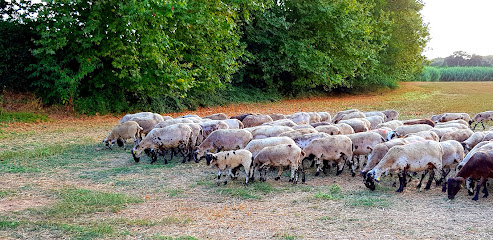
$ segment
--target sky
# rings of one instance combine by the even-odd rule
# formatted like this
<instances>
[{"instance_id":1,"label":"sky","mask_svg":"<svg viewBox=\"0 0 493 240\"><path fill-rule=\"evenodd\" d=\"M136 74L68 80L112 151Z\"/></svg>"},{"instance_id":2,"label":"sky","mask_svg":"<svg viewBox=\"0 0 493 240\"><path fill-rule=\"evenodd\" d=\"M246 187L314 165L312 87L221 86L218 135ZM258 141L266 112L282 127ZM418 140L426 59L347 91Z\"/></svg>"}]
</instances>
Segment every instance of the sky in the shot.
<instances>
[{"instance_id":1,"label":"sky","mask_svg":"<svg viewBox=\"0 0 493 240\"><path fill-rule=\"evenodd\" d=\"M429 28L431 40L428 43L425 49L424 54L429 60L437 57L446 57L451 55L455 51L464 51L470 54L475 54L484 56L489 55L493 55L493 18L492 14L493 6L493 0L423 0L425 5L421 12L424 22L429 24Z\"/></svg>"}]
</instances>

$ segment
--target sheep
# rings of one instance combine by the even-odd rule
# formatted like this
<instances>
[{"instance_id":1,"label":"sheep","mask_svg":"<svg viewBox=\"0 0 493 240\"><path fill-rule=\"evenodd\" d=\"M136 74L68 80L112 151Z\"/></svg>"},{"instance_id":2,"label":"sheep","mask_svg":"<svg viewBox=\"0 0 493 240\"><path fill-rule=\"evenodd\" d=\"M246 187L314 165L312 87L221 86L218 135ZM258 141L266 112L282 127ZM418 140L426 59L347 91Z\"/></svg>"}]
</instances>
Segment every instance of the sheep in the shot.
<instances>
[{"instance_id":1,"label":"sheep","mask_svg":"<svg viewBox=\"0 0 493 240\"><path fill-rule=\"evenodd\" d=\"M232 119L237 119L241 121L243 121L245 117L249 116L250 115L256 115L252 113L243 113L245 114L236 115L229 118Z\"/></svg>"},{"instance_id":2,"label":"sheep","mask_svg":"<svg viewBox=\"0 0 493 240\"><path fill-rule=\"evenodd\" d=\"M370 129L376 129L376 127L380 124L384 123L384 118L383 118L379 116L368 116L370 117L366 117L364 118L370 122Z\"/></svg>"},{"instance_id":3,"label":"sheep","mask_svg":"<svg viewBox=\"0 0 493 240\"><path fill-rule=\"evenodd\" d=\"M156 114L151 117L133 117L128 120L130 121L134 121L138 123L140 127L144 128L143 129L142 132L143 134L147 134L153 129L156 124L163 122L162 119L162 117L158 114Z\"/></svg>"},{"instance_id":4,"label":"sheep","mask_svg":"<svg viewBox=\"0 0 493 240\"><path fill-rule=\"evenodd\" d=\"M323 126L319 126L315 127L315 131L316 129L318 132L322 132L326 133L330 135L341 135L341 130L338 126L334 125L321 125Z\"/></svg>"},{"instance_id":5,"label":"sheep","mask_svg":"<svg viewBox=\"0 0 493 240\"><path fill-rule=\"evenodd\" d=\"M226 114L222 113L214 113L216 114L212 114L208 116L204 117L205 118L213 120L225 120L229 118Z\"/></svg>"},{"instance_id":6,"label":"sheep","mask_svg":"<svg viewBox=\"0 0 493 240\"><path fill-rule=\"evenodd\" d=\"M260 127L253 130L251 132L253 139L259 139L271 137L276 137L285 132L293 131L293 128L284 126L263 126L265 127Z\"/></svg>"},{"instance_id":7,"label":"sheep","mask_svg":"<svg viewBox=\"0 0 493 240\"><path fill-rule=\"evenodd\" d=\"M468 113L444 113L441 117L440 119L439 117L439 122L446 122L454 120L461 119L467 122L468 122L472 119L471 118Z\"/></svg>"},{"instance_id":8,"label":"sheep","mask_svg":"<svg viewBox=\"0 0 493 240\"><path fill-rule=\"evenodd\" d=\"M216 151L243 149L251 141L253 137L251 133L243 129L218 129L210 134L199 146L195 147L195 153L197 159L202 159L207 152L215 153Z\"/></svg>"},{"instance_id":9,"label":"sheep","mask_svg":"<svg viewBox=\"0 0 493 240\"><path fill-rule=\"evenodd\" d=\"M275 146L281 144L296 144L291 138L287 137L268 137L270 138L259 139L255 139L249 142L245 148L247 150L248 150L252 153L252 157L254 157L265 147Z\"/></svg>"},{"instance_id":10,"label":"sheep","mask_svg":"<svg viewBox=\"0 0 493 240\"><path fill-rule=\"evenodd\" d=\"M405 137L408 136L419 136L427 140L440 141L440 139L438 135L434 132L430 130L426 131L419 131L421 132L407 134Z\"/></svg>"},{"instance_id":11,"label":"sheep","mask_svg":"<svg viewBox=\"0 0 493 240\"><path fill-rule=\"evenodd\" d=\"M434 127L432 127L426 124L418 124L414 125L405 125L397 127L394 131L390 132L386 139L387 139L387 141L396 137L402 137L408 134L413 133L417 133L417 132L430 130Z\"/></svg>"},{"instance_id":12,"label":"sheep","mask_svg":"<svg viewBox=\"0 0 493 240\"><path fill-rule=\"evenodd\" d=\"M283 126L292 127L298 125L291 120L289 119L279 119L281 120L277 120L270 122L263 123L261 126Z\"/></svg>"},{"instance_id":13,"label":"sheep","mask_svg":"<svg viewBox=\"0 0 493 240\"><path fill-rule=\"evenodd\" d=\"M321 122L329 122L331 121L331 117L330 113L326 112L318 112L318 113L321 117Z\"/></svg>"},{"instance_id":14,"label":"sheep","mask_svg":"<svg viewBox=\"0 0 493 240\"><path fill-rule=\"evenodd\" d=\"M189 117L185 118L182 119L186 119L192 121L194 123L200 123L211 120L209 119L203 119L199 117Z\"/></svg>"},{"instance_id":15,"label":"sheep","mask_svg":"<svg viewBox=\"0 0 493 240\"><path fill-rule=\"evenodd\" d=\"M277 114L272 114L268 115L272 118L273 121L285 119L287 118L285 117L284 114L279 113Z\"/></svg>"},{"instance_id":16,"label":"sheep","mask_svg":"<svg viewBox=\"0 0 493 240\"><path fill-rule=\"evenodd\" d=\"M493 121L493 111L484 111L486 112L481 112L475 115L468 123L471 127L472 123L475 123L474 127L471 128L474 130L478 123L481 123L484 131L486 129L483 123L485 122L492 121Z\"/></svg>"},{"instance_id":17,"label":"sheep","mask_svg":"<svg viewBox=\"0 0 493 240\"><path fill-rule=\"evenodd\" d=\"M413 120L409 120L403 121L404 126L405 125L409 125L422 124L427 124L433 127L435 127L435 122L430 119L411 119Z\"/></svg>"},{"instance_id":18,"label":"sheep","mask_svg":"<svg viewBox=\"0 0 493 240\"><path fill-rule=\"evenodd\" d=\"M364 112L364 114L366 117L379 116L383 119L385 120L387 118L385 114L379 111L375 111L371 112Z\"/></svg>"},{"instance_id":19,"label":"sheep","mask_svg":"<svg viewBox=\"0 0 493 240\"><path fill-rule=\"evenodd\" d=\"M493 131L485 131L483 132L477 132L473 133L470 137L462 142L462 144L465 150L468 151L475 147L477 144L483 141L488 141L490 137L493 137ZM485 138L486 136L486 140Z\"/></svg>"},{"instance_id":20,"label":"sheep","mask_svg":"<svg viewBox=\"0 0 493 240\"><path fill-rule=\"evenodd\" d=\"M309 124L310 122L310 116L308 113L304 112L298 112L291 115L286 115L286 118L291 120L297 124Z\"/></svg>"},{"instance_id":21,"label":"sheep","mask_svg":"<svg viewBox=\"0 0 493 240\"><path fill-rule=\"evenodd\" d=\"M466 125L459 123L446 123L442 124L440 123L435 125L435 128L451 128L464 129L468 129L470 128Z\"/></svg>"},{"instance_id":22,"label":"sheep","mask_svg":"<svg viewBox=\"0 0 493 240\"><path fill-rule=\"evenodd\" d=\"M361 176L363 176L365 184L366 182L366 174L377 165L389 150L391 148L395 146L402 145L409 143L406 139L402 138L397 138L399 139L393 139L389 141L377 144L373 147L373 149L369 155L368 156L368 160L367 158L366 164L361 172Z\"/></svg>"},{"instance_id":23,"label":"sheep","mask_svg":"<svg viewBox=\"0 0 493 240\"><path fill-rule=\"evenodd\" d=\"M312 123L321 122L321 116L316 112L308 112L309 116L310 116L309 123L306 124L308 124Z\"/></svg>"},{"instance_id":24,"label":"sheep","mask_svg":"<svg viewBox=\"0 0 493 240\"><path fill-rule=\"evenodd\" d=\"M403 125L402 121L398 120L390 120L392 121L388 121L384 123L377 125L376 128L380 128L385 127L392 128L390 129L394 130L398 127Z\"/></svg>"},{"instance_id":25,"label":"sheep","mask_svg":"<svg viewBox=\"0 0 493 240\"><path fill-rule=\"evenodd\" d=\"M474 153L466 164L462 168L457 174L455 178L449 178L447 182L448 188L448 198L453 199L460 189L462 185L464 185L466 178L479 179L479 181L476 186L476 193L472 200L477 201L479 192L482 185L483 187L484 198L489 195L486 186L486 182L488 178L493 177L493 149L488 151L478 151Z\"/></svg>"},{"instance_id":26,"label":"sheep","mask_svg":"<svg viewBox=\"0 0 493 240\"><path fill-rule=\"evenodd\" d=\"M351 126L353 129L355 133L361 132L365 132L370 130L371 123L367 120L363 118L354 118L352 119L342 120L338 122L341 123L345 123Z\"/></svg>"},{"instance_id":27,"label":"sheep","mask_svg":"<svg viewBox=\"0 0 493 240\"><path fill-rule=\"evenodd\" d=\"M375 181L379 182L382 174L392 172L398 172L400 185L396 192L402 192L407 182L406 179L407 171L418 172L428 170L435 170L430 174L430 178L425 189L429 189L431 185L431 181L436 171L441 172L442 168L442 157L444 152L439 142L434 141L426 140L392 147L383 158L372 170L368 172L365 185L374 191L375 187Z\"/></svg>"},{"instance_id":28,"label":"sheep","mask_svg":"<svg viewBox=\"0 0 493 240\"><path fill-rule=\"evenodd\" d=\"M395 110L391 109L393 110L386 110L381 112L384 114L385 114L386 118L385 120L386 122L394 120L397 120L399 115L399 113Z\"/></svg>"},{"instance_id":29,"label":"sheep","mask_svg":"<svg viewBox=\"0 0 493 240\"><path fill-rule=\"evenodd\" d=\"M205 139L213 132L220 129L229 129L229 125L225 122L221 120L211 120L211 121L200 123L198 124L201 126L202 130L202 137L201 141Z\"/></svg>"},{"instance_id":30,"label":"sheep","mask_svg":"<svg viewBox=\"0 0 493 240\"><path fill-rule=\"evenodd\" d=\"M178 118L169 120L161 122L160 122L153 126L153 128L163 128L172 125L180 123L194 123L193 121L188 118Z\"/></svg>"},{"instance_id":31,"label":"sheep","mask_svg":"<svg viewBox=\"0 0 493 240\"><path fill-rule=\"evenodd\" d=\"M305 155L301 148L293 144L282 144L270 147L266 147L261 150L253 160L253 164L254 168L258 170L260 174L260 181L266 181L266 175L267 167L280 167L278 175L274 180L279 180L284 166L289 166L291 170L291 176L289 181L296 185L299 177L299 172L301 171L303 175L302 182L305 183L305 175L302 164L302 160Z\"/></svg>"},{"instance_id":32,"label":"sheep","mask_svg":"<svg viewBox=\"0 0 493 240\"><path fill-rule=\"evenodd\" d=\"M458 171L462 170L461 169L467 162L472 156L475 152L480 151L486 151L493 150L493 141L486 141L478 143L474 148L473 148L468 152L461 162L457 165L456 170Z\"/></svg>"},{"instance_id":33,"label":"sheep","mask_svg":"<svg viewBox=\"0 0 493 240\"><path fill-rule=\"evenodd\" d=\"M229 129L243 129L244 127L243 123L237 119L224 119L226 120L221 120L223 121L227 124Z\"/></svg>"},{"instance_id":34,"label":"sheep","mask_svg":"<svg viewBox=\"0 0 493 240\"><path fill-rule=\"evenodd\" d=\"M242 167L244 168L246 176L244 185L248 185L249 178L251 177L253 168L252 167L253 160L251 152L247 150L242 149L238 150L233 150L221 152L214 154L209 152L206 156L206 163L209 167L211 164L219 169L217 176L217 185L220 186L220 181L221 173L228 169L231 180L236 179L236 173L239 168ZM227 180L225 180L223 184L227 184Z\"/></svg>"},{"instance_id":35,"label":"sheep","mask_svg":"<svg viewBox=\"0 0 493 240\"><path fill-rule=\"evenodd\" d=\"M317 123L312 123L310 124L311 126L316 128L316 127L320 126L333 125L334 125L333 123L329 122L319 122Z\"/></svg>"},{"instance_id":36,"label":"sheep","mask_svg":"<svg viewBox=\"0 0 493 240\"><path fill-rule=\"evenodd\" d=\"M430 117L430 121L431 120L436 123L438 123L440 118L444 115L443 114L439 114L437 115L433 115Z\"/></svg>"},{"instance_id":37,"label":"sheep","mask_svg":"<svg viewBox=\"0 0 493 240\"><path fill-rule=\"evenodd\" d=\"M243 122L245 128L257 126L261 125L264 123L273 121L271 117L268 115L256 114L258 115L249 115L245 117L242 121L242 124Z\"/></svg>"},{"instance_id":38,"label":"sheep","mask_svg":"<svg viewBox=\"0 0 493 240\"><path fill-rule=\"evenodd\" d=\"M459 141L451 140L447 140L440 143L444 152L442 159L442 174L440 179L437 184L443 182L442 188L442 192L446 192L446 188L447 186L445 180L447 176L450 172L452 168L454 168L459 163L463 161L464 155L464 149Z\"/></svg>"},{"instance_id":39,"label":"sheep","mask_svg":"<svg viewBox=\"0 0 493 240\"><path fill-rule=\"evenodd\" d=\"M337 165L337 169L336 176L343 172L342 171L345 164L353 154L352 143L351 139L347 136L343 135L335 135L312 140L303 151L305 151L306 159L314 160L316 165L317 169L315 176L318 176L321 169L321 164L325 161L332 162ZM325 174L325 168L322 168Z\"/></svg>"},{"instance_id":40,"label":"sheep","mask_svg":"<svg viewBox=\"0 0 493 240\"><path fill-rule=\"evenodd\" d=\"M353 178L356 175L355 170L359 168L360 163L359 162L359 158L362 156L367 156L371 153L373 149L377 144L385 142L385 140L380 134L373 132L361 132L358 133L347 135L351 140L353 145L353 155L350 162L351 170Z\"/></svg>"},{"instance_id":41,"label":"sheep","mask_svg":"<svg viewBox=\"0 0 493 240\"><path fill-rule=\"evenodd\" d=\"M279 135L280 136L285 136L293 139L299 137L303 135L314 133L316 133L318 132L314 129L299 129L297 130L296 130L285 132Z\"/></svg>"},{"instance_id":42,"label":"sheep","mask_svg":"<svg viewBox=\"0 0 493 240\"><path fill-rule=\"evenodd\" d=\"M456 119L458 120L453 120L445 122L441 122L437 123L439 125L443 125L447 124L458 123L463 125L469 127L468 121L467 123L465 120L461 119Z\"/></svg>"},{"instance_id":43,"label":"sheep","mask_svg":"<svg viewBox=\"0 0 493 240\"><path fill-rule=\"evenodd\" d=\"M314 129L314 127L310 125L306 124L302 124L300 125L296 125L292 127L293 130L302 129Z\"/></svg>"},{"instance_id":44,"label":"sheep","mask_svg":"<svg viewBox=\"0 0 493 240\"><path fill-rule=\"evenodd\" d=\"M333 124L334 123L338 123L345 115L355 112L361 112L357 109L350 109L348 110L340 111L336 113L332 119Z\"/></svg>"},{"instance_id":45,"label":"sheep","mask_svg":"<svg viewBox=\"0 0 493 240\"><path fill-rule=\"evenodd\" d=\"M133 138L134 142L134 145L138 143L138 142L141 138L141 133L143 129L144 128L140 127L138 123L134 121L126 121L126 122L115 125L112 130L108 133L107 137L102 141L109 149L111 149L115 142L119 139L121 139L123 143L124 150L126 150L126 146L125 143L128 139Z\"/></svg>"},{"instance_id":46,"label":"sheep","mask_svg":"<svg viewBox=\"0 0 493 240\"><path fill-rule=\"evenodd\" d=\"M142 151L148 149L152 149L152 159L151 164L157 160L157 150L171 150L177 148L181 151L184 157L182 163L186 161L187 155L190 159L190 153L187 154L183 152L188 146L192 130L187 124L177 124L169 126L162 128L158 128L152 129L140 143L135 146L132 150L132 154L135 162L139 162ZM165 158L164 158L166 165L169 161Z\"/></svg>"},{"instance_id":47,"label":"sheep","mask_svg":"<svg viewBox=\"0 0 493 240\"><path fill-rule=\"evenodd\" d=\"M335 126L339 127L341 131L342 136L343 135L347 135L355 133L354 129L349 124L345 123L338 123L333 126Z\"/></svg>"},{"instance_id":48,"label":"sheep","mask_svg":"<svg viewBox=\"0 0 493 240\"><path fill-rule=\"evenodd\" d=\"M353 112L349 113L343 116L344 117L340 120L346 120L358 118L363 118L367 117L363 114L365 113L359 112Z\"/></svg>"},{"instance_id":49,"label":"sheep","mask_svg":"<svg viewBox=\"0 0 493 240\"><path fill-rule=\"evenodd\" d=\"M458 130L458 128L452 127L447 127L445 128L434 128L429 131L431 131L437 134L440 139L443 135L444 135L450 132L454 132Z\"/></svg>"},{"instance_id":50,"label":"sheep","mask_svg":"<svg viewBox=\"0 0 493 240\"><path fill-rule=\"evenodd\" d=\"M374 132L379 134L385 139L392 130L393 129L391 129L387 127L383 127L381 128L370 130L370 132Z\"/></svg>"},{"instance_id":51,"label":"sheep","mask_svg":"<svg viewBox=\"0 0 493 240\"><path fill-rule=\"evenodd\" d=\"M452 140L456 140L457 141L462 142L466 140L474 133L472 130L468 129L460 129L456 131L444 134L440 139L440 141Z\"/></svg>"},{"instance_id":52,"label":"sheep","mask_svg":"<svg viewBox=\"0 0 493 240\"><path fill-rule=\"evenodd\" d=\"M149 112L138 112L140 113L131 114L127 114L120 119L119 123L123 123L127 121L129 121L133 118L141 118L146 119L144 118L154 119L158 122L160 122L164 121L163 116L160 115L160 114ZM169 118L168 116L167 118Z\"/></svg>"},{"instance_id":53,"label":"sheep","mask_svg":"<svg viewBox=\"0 0 493 240\"><path fill-rule=\"evenodd\" d=\"M331 136L325 133L321 133L317 132L317 133L304 134L304 135L292 138L298 146L302 149L304 149L309 143L315 139Z\"/></svg>"}]
</instances>

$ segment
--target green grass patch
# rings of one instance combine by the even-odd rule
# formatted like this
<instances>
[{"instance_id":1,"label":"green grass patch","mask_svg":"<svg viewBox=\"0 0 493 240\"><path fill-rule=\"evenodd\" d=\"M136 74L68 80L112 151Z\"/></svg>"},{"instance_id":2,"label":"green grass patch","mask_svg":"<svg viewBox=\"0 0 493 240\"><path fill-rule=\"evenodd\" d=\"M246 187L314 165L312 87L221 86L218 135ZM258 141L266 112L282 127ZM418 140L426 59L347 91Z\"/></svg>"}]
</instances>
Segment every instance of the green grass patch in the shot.
<instances>
[{"instance_id":1,"label":"green grass patch","mask_svg":"<svg viewBox=\"0 0 493 240\"><path fill-rule=\"evenodd\" d=\"M0 110L0 123L4 123L23 122L28 123L49 121L50 120L48 116L44 114L39 114L28 112L6 112L2 110Z\"/></svg>"},{"instance_id":2,"label":"green grass patch","mask_svg":"<svg viewBox=\"0 0 493 240\"><path fill-rule=\"evenodd\" d=\"M224 186L218 186L216 190L218 192L221 194L228 195L228 196L243 199L260 199L264 196L272 192L278 191L278 189L274 188L270 183L266 182L254 181L256 182L251 183L247 186L236 184L231 184Z\"/></svg>"},{"instance_id":3,"label":"green grass patch","mask_svg":"<svg viewBox=\"0 0 493 240\"><path fill-rule=\"evenodd\" d=\"M282 232L283 233L278 233L274 234L274 236L273 237L278 239L293 240L298 239L302 239L305 237L301 236L292 235L288 233Z\"/></svg>"},{"instance_id":4,"label":"green grass patch","mask_svg":"<svg viewBox=\"0 0 493 240\"><path fill-rule=\"evenodd\" d=\"M12 194L12 192L10 191L0 190L0 199L6 198L8 196Z\"/></svg>"},{"instance_id":5,"label":"green grass patch","mask_svg":"<svg viewBox=\"0 0 493 240\"><path fill-rule=\"evenodd\" d=\"M314 194L314 198L316 199L327 200L339 200L343 198L344 198L344 196L342 192L342 190L339 185L335 183L335 184L332 185L328 187L328 189L324 191L320 191Z\"/></svg>"},{"instance_id":6,"label":"green grass patch","mask_svg":"<svg viewBox=\"0 0 493 240\"><path fill-rule=\"evenodd\" d=\"M0 230L3 230L14 229L18 227L24 223L20 221L6 220L0 220Z\"/></svg>"},{"instance_id":7,"label":"green grass patch","mask_svg":"<svg viewBox=\"0 0 493 240\"><path fill-rule=\"evenodd\" d=\"M345 205L351 207L375 208L387 208L392 206L392 202L389 199L390 195L386 194L383 194L376 192L368 190L363 190L361 191L354 192L348 195L345 199L346 200Z\"/></svg>"},{"instance_id":8,"label":"green grass patch","mask_svg":"<svg viewBox=\"0 0 493 240\"><path fill-rule=\"evenodd\" d=\"M70 188L59 191L58 194L61 200L52 206L44 209L38 210L40 214L44 214L49 216L66 217L70 217L97 212L117 212L124 208L128 204L144 202L141 198L127 196L119 193L110 193L80 189Z\"/></svg>"},{"instance_id":9,"label":"green grass patch","mask_svg":"<svg viewBox=\"0 0 493 240\"><path fill-rule=\"evenodd\" d=\"M156 240L197 240L199 239L191 236L177 236L179 237L165 236L160 234L156 234L152 236L151 235L151 239Z\"/></svg>"}]
</instances>

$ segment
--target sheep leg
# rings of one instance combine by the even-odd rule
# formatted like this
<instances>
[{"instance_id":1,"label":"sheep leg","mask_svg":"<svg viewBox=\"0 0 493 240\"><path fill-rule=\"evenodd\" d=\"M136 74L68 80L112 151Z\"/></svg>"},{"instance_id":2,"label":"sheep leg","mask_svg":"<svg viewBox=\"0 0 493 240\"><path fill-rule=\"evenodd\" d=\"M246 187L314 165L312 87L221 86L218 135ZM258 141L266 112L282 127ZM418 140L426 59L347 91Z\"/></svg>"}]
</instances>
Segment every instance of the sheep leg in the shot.
<instances>
[{"instance_id":1,"label":"sheep leg","mask_svg":"<svg viewBox=\"0 0 493 240\"><path fill-rule=\"evenodd\" d=\"M355 158L357 158L357 156L359 157L358 155L354 155L351 160L350 163L351 167L351 171L352 177L355 177L356 174L355 173L356 167L355 162Z\"/></svg>"},{"instance_id":2,"label":"sheep leg","mask_svg":"<svg viewBox=\"0 0 493 240\"><path fill-rule=\"evenodd\" d=\"M424 179L424 178L428 172L428 170L425 170L422 174L419 184L415 187L418 189L420 189L422 184L422 182Z\"/></svg>"},{"instance_id":3,"label":"sheep leg","mask_svg":"<svg viewBox=\"0 0 493 240\"><path fill-rule=\"evenodd\" d=\"M276 181L279 180L281 175L283 171L283 166L280 166L278 174L276 178L275 179ZM291 183L292 179L291 177L290 181Z\"/></svg>"},{"instance_id":4,"label":"sheep leg","mask_svg":"<svg viewBox=\"0 0 493 240\"><path fill-rule=\"evenodd\" d=\"M293 184L297 184L298 179L299 175L298 168L294 167L291 167L291 177L290 182L293 182Z\"/></svg>"},{"instance_id":5,"label":"sheep leg","mask_svg":"<svg viewBox=\"0 0 493 240\"><path fill-rule=\"evenodd\" d=\"M220 180L221 174L221 170L219 170L217 174L217 186L220 186Z\"/></svg>"},{"instance_id":6,"label":"sheep leg","mask_svg":"<svg viewBox=\"0 0 493 240\"><path fill-rule=\"evenodd\" d=\"M486 178L482 177L481 178L477 185L476 186L476 192L475 196L471 199L477 202L479 194L481 187L482 186L487 187L485 186L486 180Z\"/></svg>"},{"instance_id":7,"label":"sheep leg","mask_svg":"<svg viewBox=\"0 0 493 240\"><path fill-rule=\"evenodd\" d=\"M401 173L398 173L399 180L400 184L399 188L395 191L397 192L402 192L404 188L406 180L406 176L405 172Z\"/></svg>"},{"instance_id":8,"label":"sheep leg","mask_svg":"<svg viewBox=\"0 0 493 240\"><path fill-rule=\"evenodd\" d=\"M451 169L448 169L448 171L446 171L442 169L442 176L440 182L441 180L442 186L442 192L446 192L447 188L447 181L445 181L448 174L450 173Z\"/></svg>"},{"instance_id":9,"label":"sheep leg","mask_svg":"<svg viewBox=\"0 0 493 240\"><path fill-rule=\"evenodd\" d=\"M157 160L157 152L156 150L152 150L150 153L151 157L151 164L155 163Z\"/></svg>"},{"instance_id":10,"label":"sheep leg","mask_svg":"<svg viewBox=\"0 0 493 240\"><path fill-rule=\"evenodd\" d=\"M484 182L483 187L483 194L484 192L483 198L487 198L489 194L487 188L486 184L487 178Z\"/></svg>"},{"instance_id":11,"label":"sheep leg","mask_svg":"<svg viewBox=\"0 0 493 240\"><path fill-rule=\"evenodd\" d=\"M433 171L430 171L429 175L429 179L428 180L425 188L423 189L428 190L429 190L433 181L435 175L435 171L431 170Z\"/></svg>"},{"instance_id":12,"label":"sheep leg","mask_svg":"<svg viewBox=\"0 0 493 240\"><path fill-rule=\"evenodd\" d=\"M319 176L319 175L321 168L320 159L316 158L318 159L314 159L314 162L316 162L316 170L317 168L315 175L315 176Z\"/></svg>"},{"instance_id":13,"label":"sheep leg","mask_svg":"<svg viewBox=\"0 0 493 240\"><path fill-rule=\"evenodd\" d=\"M466 181L466 187L468 191L468 195L471 196L474 194L475 180L470 178L467 178Z\"/></svg>"}]
</instances>

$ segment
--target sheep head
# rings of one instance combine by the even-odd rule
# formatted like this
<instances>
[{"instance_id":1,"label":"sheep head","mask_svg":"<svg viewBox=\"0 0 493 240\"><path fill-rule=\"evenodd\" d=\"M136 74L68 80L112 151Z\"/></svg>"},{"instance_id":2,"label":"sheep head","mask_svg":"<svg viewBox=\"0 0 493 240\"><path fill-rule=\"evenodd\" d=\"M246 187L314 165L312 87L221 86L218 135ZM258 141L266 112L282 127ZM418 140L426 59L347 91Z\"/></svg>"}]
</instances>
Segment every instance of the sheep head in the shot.
<instances>
[{"instance_id":1,"label":"sheep head","mask_svg":"<svg viewBox=\"0 0 493 240\"><path fill-rule=\"evenodd\" d=\"M465 179L461 177L456 177L454 178L449 178L447 182L448 192L448 199L454 199L455 196L458 192L464 185Z\"/></svg>"},{"instance_id":2,"label":"sheep head","mask_svg":"<svg viewBox=\"0 0 493 240\"><path fill-rule=\"evenodd\" d=\"M204 157L206 158L206 163L208 167L212 162L213 166L214 164L217 159L217 157L212 154L207 152Z\"/></svg>"}]
</instances>

